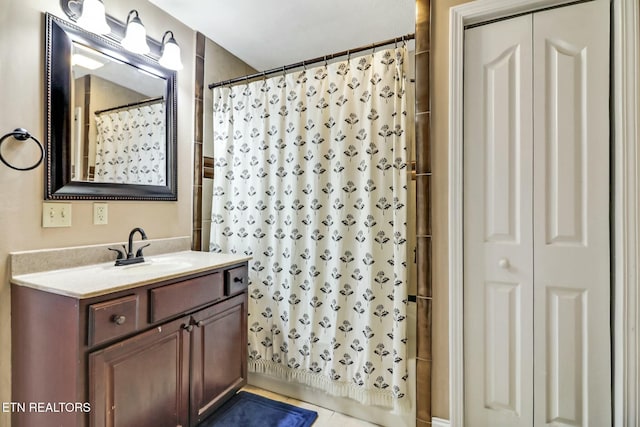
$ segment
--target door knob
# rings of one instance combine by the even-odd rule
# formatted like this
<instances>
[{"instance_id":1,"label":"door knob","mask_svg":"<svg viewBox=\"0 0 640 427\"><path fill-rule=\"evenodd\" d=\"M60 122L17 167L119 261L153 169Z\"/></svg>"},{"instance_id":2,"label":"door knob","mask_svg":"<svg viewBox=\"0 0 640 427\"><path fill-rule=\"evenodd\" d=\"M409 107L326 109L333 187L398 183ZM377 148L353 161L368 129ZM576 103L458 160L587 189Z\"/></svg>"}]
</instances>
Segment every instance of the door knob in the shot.
<instances>
[{"instance_id":1,"label":"door knob","mask_svg":"<svg viewBox=\"0 0 640 427\"><path fill-rule=\"evenodd\" d=\"M510 263L508 259L506 258L501 258L498 262L499 267L503 269L507 269L510 267Z\"/></svg>"}]
</instances>

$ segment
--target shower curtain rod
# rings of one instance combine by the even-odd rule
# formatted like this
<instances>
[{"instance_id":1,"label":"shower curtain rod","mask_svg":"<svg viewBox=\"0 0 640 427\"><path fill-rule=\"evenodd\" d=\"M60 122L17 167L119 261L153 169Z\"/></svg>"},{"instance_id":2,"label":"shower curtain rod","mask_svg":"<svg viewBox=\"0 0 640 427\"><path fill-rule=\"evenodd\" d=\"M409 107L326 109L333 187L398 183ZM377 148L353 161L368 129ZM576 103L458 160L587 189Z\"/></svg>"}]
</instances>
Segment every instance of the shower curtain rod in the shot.
<instances>
[{"instance_id":1,"label":"shower curtain rod","mask_svg":"<svg viewBox=\"0 0 640 427\"><path fill-rule=\"evenodd\" d=\"M119 106L101 110L97 110L93 113L96 115L102 114L106 112L112 112L133 107L147 105L147 104L152 105L150 104L158 103L164 100L164 97L160 96L161 97L151 98L142 101L126 104Z\"/></svg>"},{"instance_id":2,"label":"shower curtain rod","mask_svg":"<svg viewBox=\"0 0 640 427\"><path fill-rule=\"evenodd\" d=\"M281 67L268 70L248 75L210 84L209 85L209 90L217 87L230 85L235 83L246 82L253 79L262 78L268 75L284 72L288 70L304 67L315 63L328 61L338 57L347 56L352 54L374 49L379 47L406 41L411 40L415 38L415 33L414 33L390 39L369 45L356 48L299 62Z\"/></svg>"}]
</instances>

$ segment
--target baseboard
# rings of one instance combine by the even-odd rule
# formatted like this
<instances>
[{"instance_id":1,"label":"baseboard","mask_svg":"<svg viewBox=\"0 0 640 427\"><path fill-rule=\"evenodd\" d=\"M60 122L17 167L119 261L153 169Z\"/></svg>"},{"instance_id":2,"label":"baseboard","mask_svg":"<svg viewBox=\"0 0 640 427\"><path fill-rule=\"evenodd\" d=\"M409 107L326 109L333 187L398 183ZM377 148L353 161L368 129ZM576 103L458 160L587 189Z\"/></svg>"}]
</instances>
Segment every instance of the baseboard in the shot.
<instances>
[{"instance_id":1,"label":"baseboard","mask_svg":"<svg viewBox=\"0 0 640 427\"><path fill-rule=\"evenodd\" d=\"M451 427L450 422L449 420L446 420L438 418L432 417L432 427Z\"/></svg>"}]
</instances>

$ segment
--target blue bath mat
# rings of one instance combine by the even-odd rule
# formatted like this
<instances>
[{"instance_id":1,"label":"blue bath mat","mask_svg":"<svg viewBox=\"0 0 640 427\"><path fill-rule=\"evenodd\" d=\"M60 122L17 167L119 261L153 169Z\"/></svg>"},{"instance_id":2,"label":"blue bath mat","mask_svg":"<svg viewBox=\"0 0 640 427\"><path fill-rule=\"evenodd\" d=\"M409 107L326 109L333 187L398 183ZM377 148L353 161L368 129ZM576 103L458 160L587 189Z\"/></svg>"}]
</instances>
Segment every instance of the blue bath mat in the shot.
<instances>
[{"instance_id":1,"label":"blue bath mat","mask_svg":"<svg viewBox=\"0 0 640 427\"><path fill-rule=\"evenodd\" d=\"M276 401L250 393L241 391L222 406L210 417L203 421L199 427L310 427L317 417L317 412L296 407L292 405Z\"/></svg>"}]
</instances>

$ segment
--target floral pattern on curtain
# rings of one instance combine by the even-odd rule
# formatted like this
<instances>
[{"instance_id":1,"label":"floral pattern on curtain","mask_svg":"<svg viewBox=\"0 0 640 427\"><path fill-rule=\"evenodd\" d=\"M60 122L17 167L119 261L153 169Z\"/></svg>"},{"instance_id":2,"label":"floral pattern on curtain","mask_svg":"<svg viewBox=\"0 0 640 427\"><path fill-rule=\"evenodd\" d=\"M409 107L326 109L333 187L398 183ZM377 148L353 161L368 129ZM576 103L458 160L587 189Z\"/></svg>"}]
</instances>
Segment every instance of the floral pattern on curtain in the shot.
<instances>
[{"instance_id":1,"label":"floral pattern on curtain","mask_svg":"<svg viewBox=\"0 0 640 427\"><path fill-rule=\"evenodd\" d=\"M111 112L107 112L95 116L97 132L95 168L94 181L101 182L153 185L166 185L166 146L165 113L164 102Z\"/></svg>"},{"instance_id":2,"label":"floral pattern on curtain","mask_svg":"<svg viewBox=\"0 0 640 427\"><path fill-rule=\"evenodd\" d=\"M215 166L210 251L252 255L249 271L249 358L251 370L317 387L335 395L348 396L363 403L406 409L407 348L406 341L406 201L407 197L405 63L406 51L403 47L260 81L214 90L214 136Z\"/></svg>"}]
</instances>

